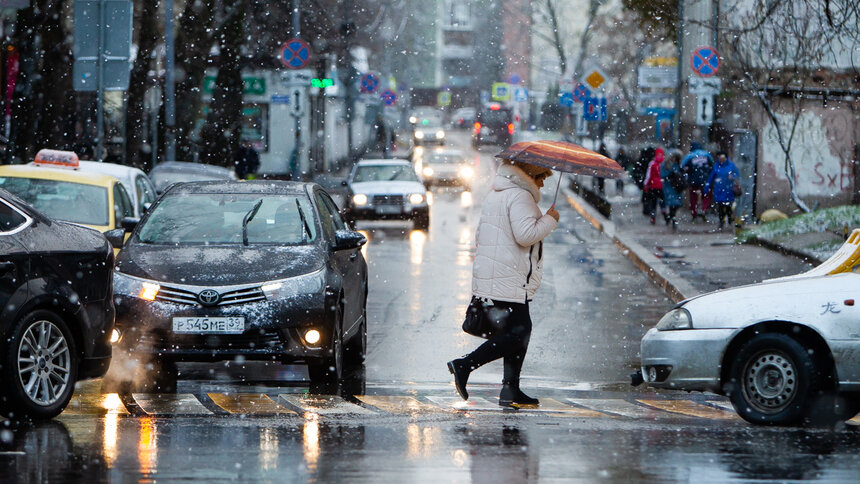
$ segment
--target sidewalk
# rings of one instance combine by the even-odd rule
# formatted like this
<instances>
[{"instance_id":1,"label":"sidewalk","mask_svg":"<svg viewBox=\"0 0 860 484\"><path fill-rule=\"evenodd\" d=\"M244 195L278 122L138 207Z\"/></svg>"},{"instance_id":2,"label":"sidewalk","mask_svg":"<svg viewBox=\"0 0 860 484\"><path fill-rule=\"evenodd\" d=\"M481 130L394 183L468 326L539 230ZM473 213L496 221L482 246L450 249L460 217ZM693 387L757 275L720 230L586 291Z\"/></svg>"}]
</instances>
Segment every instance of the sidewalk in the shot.
<instances>
[{"instance_id":1,"label":"sidewalk","mask_svg":"<svg viewBox=\"0 0 860 484\"><path fill-rule=\"evenodd\" d=\"M692 224L688 206L684 205L678 211L678 228L675 233L659 216L656 225L649 224L649 218L642 214L639 190L627 179L623 193L616 193L615 180L606 180L604 199L610 204L610 218L605 217L581 195L568 186L562 189L569 203L584 217L613 240L617 247L677 301L723 288L755 283L767 279L801 273L814 267L799 258L757 245L734 243L734 231L728 227L721 232L717 230L716 216L712 215L708 223L697 221ZM581 177L579 181L590 188L590 177Z\"/></svg>"}]
</instances>

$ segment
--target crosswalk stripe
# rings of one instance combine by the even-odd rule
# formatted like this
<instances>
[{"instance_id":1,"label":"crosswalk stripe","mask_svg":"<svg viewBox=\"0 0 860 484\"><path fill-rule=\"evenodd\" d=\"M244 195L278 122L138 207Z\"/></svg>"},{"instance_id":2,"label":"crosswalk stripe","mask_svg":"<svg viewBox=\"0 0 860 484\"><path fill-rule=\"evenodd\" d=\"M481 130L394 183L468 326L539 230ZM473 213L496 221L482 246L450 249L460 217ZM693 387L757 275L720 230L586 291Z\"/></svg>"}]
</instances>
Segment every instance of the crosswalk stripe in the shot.
<instances>
[{"instance_id":1,"label":"crosswalk stripe","mask_svg":"<svg viewBox=\"0 0 860 484\"><path fill-rule=\"evenodd\" d=\"M602 413L608 413L636 419L654 419L659 415L657 410L637 405L622 399L595 399L567 398L567 401L592 410Z\"/></svg>"},{"instance_id":2,"label":"crosswalk stripe","mask_svg":"<svg viewBox=\"0 0 860 484\"><path fill-rule=\"evenodd\" d=\"M706 403L711 406L714 406L734 413L736 411L730 401L724 400L708 400Z\"/></svg>"},{"instance_id":3,"label":"crosswalk stripe","mask_svg":"<svg viewBox=\"0 0 860 484\"><path fill-rule=\"evenodd\" d=\"M607 415L602 413L587 409L564 404L554 399L543 397L540 400L540 405L534 408L525 407L520 409L520 411L528 413L528 412L549 413L555 416L576 417L586 417L590 418L597 417L606 417Z\"/></svg>"},{"instance_id":4,"label":"crosswalk stripe","mask_svg":"<svg viewBox=\"0 0 860 484\"><path fill-rule=\"evenodd\" d=\"M333 395L287 395L281 394L280 398L289 404L305 411L303 412L321 415L374 415L376 412L352 403L346 401L339 396Z\"/></svg>"},{"instance_id":5,"label":"crosswalk stripe","mask_svg":"<svg viewBox=\"0 0 860 484\"><path fill-rule=\"evenodd\" d=\"M297 413L280 405L264 394L242 394L208 393L209 398L219 407L232 414L259 415L266 415L295 414Z\"/></svg>"},{"instance_id":6,"label":"crosswalk stripe","mask_svg":"<svg viewBox=\"0 0 860 484\"><path fill-rule=\"evenodd\" d=\"M210 415L213 413L200 403L198 399L192 394L145 394L133 393L132 396L138 405L146 414L151 415Z\"/></svg>"},{"instance_id":7,"label":"crosswalk stripe","mask_svg":"<svg viewBox=\"0 0 860 484\"><path fill-rule=\"evenodd\" d=\"M427 399L443 408L452 408L457 410L470 411L468 410L479 411L502 411L504 408L493 402L481 397L470 397L470 399L465 401L457 396L428 396Z\"/></svg>"},{"instance_id":8,"label":"crosswalk stripe","mask_svg":"<svg viewBox=\"0 0 860 484\"><path fill-rule=\"evenodd\" d=\"M360 395L355 397L367 404L389 413L415 415L441 413L445 413L449 410L424 403L413 397L407 396L387 396L365 395Z\"/></svg>"},{"instance_id":9,"label":"crosswalk stripe","mask_svg":"<svg viewBox=\"0 0 860 484\"><path fill-rule=\"evenodd\" d=\"M735 413L711 407L687 400L669 400L637 399L638 402L666 411L694 417L710 419L725 420L739 420L740 418Z\"/></svg>"},{"instance_id":10,"label":"crosswalk stripe","mask_svg":"<svg viewBox=\"0 0 860 484\"><path fill-rule=\"evenodd\" d=\"M67 415L86 415L93 416L116 415L129 415L128 411L117 393L100 394L98 393L75 394L63 413Z\"/></svg>"}]
</instances>

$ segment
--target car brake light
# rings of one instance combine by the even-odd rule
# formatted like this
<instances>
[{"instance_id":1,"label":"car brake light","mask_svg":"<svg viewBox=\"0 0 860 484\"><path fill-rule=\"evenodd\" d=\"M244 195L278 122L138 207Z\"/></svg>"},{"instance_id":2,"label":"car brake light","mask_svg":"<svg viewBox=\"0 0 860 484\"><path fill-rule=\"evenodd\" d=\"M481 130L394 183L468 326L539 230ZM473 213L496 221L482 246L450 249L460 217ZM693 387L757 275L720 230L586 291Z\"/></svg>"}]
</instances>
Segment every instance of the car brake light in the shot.
<instances>
[{"instance_id":1,"label":"car brake light","mask_svg":"<svg viewBox=\"0 0 860 484\"><path fill-rule=\"evenodd\" d=\"M479 133L481 129L481 125L480 122L475 122L474 125L474 133Z\"/></svg>"},{"instance_id":2,"label":"car brake light","mask_svg":"<svg viewBox=\"0 0 860 484\"><path fill-rule=\"evenodd\" d=\"M492 104L489 106L490 110L496 111L500 110L500 107L502 107L498 104Z\"/></svg>"},{"instance_id":3,"label":"car brake light","mask_svg":"<svg viewBox=\"0 0 860 484\"><path fill-rule=\"evenodd\" d=\"M514 134L514 124L512 123L511 122L508 126L508 133L512 135Z\"/></svg>"}]
</instances>

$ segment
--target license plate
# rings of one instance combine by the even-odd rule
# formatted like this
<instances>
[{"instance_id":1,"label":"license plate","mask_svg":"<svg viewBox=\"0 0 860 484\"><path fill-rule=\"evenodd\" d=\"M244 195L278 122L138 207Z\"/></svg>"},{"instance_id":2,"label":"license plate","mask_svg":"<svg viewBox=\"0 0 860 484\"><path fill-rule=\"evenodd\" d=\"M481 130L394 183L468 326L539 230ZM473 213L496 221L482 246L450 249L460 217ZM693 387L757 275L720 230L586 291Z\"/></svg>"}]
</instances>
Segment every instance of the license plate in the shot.
<instances>
[{"instance_id":1,"label":"license plate","mask_svg":"<svg viewBox=\"0 0 860 484\"><path fill-rule=\"evenodd\" d=\"M173 333L180 333L203 334L240 334L244 332L245 326L245 321L243 317L173 317Z\"/></svg>"},{"instance_id":2,"label":"license plate","mask_svg":"<svg viewBox=\"0 0 860 484\"><path fill-rule=\"evenodd\" d=\"M399 214L403 212L400 206L390 206L384 205L386 206L380 206L376 207L376 212L379 214Z\"/></svg>"}]
</instances>

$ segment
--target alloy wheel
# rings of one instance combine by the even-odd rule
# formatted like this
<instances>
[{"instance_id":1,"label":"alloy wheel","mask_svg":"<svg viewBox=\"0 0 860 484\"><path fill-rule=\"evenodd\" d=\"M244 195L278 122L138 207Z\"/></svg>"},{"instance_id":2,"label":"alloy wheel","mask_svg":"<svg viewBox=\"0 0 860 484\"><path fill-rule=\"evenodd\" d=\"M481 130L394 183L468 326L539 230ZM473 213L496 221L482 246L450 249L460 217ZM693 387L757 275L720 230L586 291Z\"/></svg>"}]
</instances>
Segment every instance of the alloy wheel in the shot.
<instances>
[{"instance_id":1,"label":"alloy wheel","mask_svg":"<svg viewBox=\"0 0 860 484\"><path fill-rule=\"evenodd\" d=\"M72 360L69 348L69 344L60 328L50 321L46 320L38 320L29 325L25 330L19 344L17 355L17 366L19 379L25 394L32 402L42 406L48 406L52 405L62 398L70 382Z\"/></svg>"}]
</instances>

